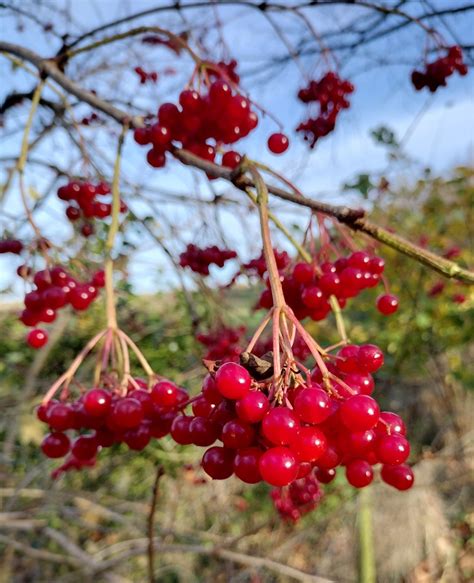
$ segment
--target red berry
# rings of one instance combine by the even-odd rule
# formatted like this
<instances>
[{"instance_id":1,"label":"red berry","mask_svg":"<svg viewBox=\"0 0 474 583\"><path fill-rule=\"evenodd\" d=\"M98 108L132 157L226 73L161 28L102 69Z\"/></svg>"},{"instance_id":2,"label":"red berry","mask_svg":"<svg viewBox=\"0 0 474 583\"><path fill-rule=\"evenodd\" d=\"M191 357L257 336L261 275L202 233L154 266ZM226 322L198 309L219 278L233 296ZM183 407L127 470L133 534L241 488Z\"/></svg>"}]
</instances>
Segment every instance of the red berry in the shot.
<instances>
[{"instance_id":1,"label":"red berry","mask_svg":"<svg viewBox=\"0 0 474 583\"><path fill-rule=\"evenodd\" d=\"M294 402L294 410L299 419L306 423L317 424L323 422L331 413L329 397L325 391L316 385L312 387L305 388L298 393Z\"/></svg>"},{"instance_id":2,"label":"red berry","mask_svg":"<svg viewBox=\"0 0 474 583\"><path fill-rule=\"evenodd\" d=\"M259 461L263 451L256 447L248 447L250 448L239 449L234 459L234 465L233 467L235 475L241 480L246 483L253 484L260 482L262 479L259 468Z\"/></svg>"},{"instance_id":3,"label":"red berry","mask_svg":"<svg viewBox=\"0 0 474 583\"><path fill-rule=\"evenodd\" d=\"M33 329L28 333L27 338L27 342L32 348L37 349L41 348L47 343L48 339L48 335L46 331L42 329Z\"/></svg>"},{"instance_id":4,"label":"red berry","mask_svg":"<svg viewBox=\"0 0 474 583\"><path fill-rule=\"evenodd\" d=\"M390 294L385 294L378 297L376 303L378 311L384 315L389 315L396 312L398 310L399 302L398 298L394 295Z\"/></svg>"},{"instance_id":5,"label":"red berry","mask_svg":"<svg viewBox=\"0 0 474 583\"><path fill-rule=\"evenodd\" d=\"M391 466L393 465L383 465L382 467L381 474L382 480L386 483L402 491L410 489L414 483L414 475L412 470L409 466L405 465Z\"/></svg>"},{"instance_id":6,"label":"red berry","mask_svg":"<svg viewBox=\"0 0 474 583\"><path fill-rule=\"evenodd\" d=\"M337 366L340 371L346 373L358 372L358 367L359 365L358 360L359 348L355 345L347 345L340 349L337 355Z\"/></svg>"},{"instance_id":7,"label":"red berry","mask_svg":"<svg viewBox=\"0 0 474 583\"><path fill-rule=\"evenodd\" d=\"M307 284L311 283L314 277L314 271L313 266L307 263L297 263L293 269L293 278L300 284Z\"/></svg>"},{"instance_id":8,"label":"red berry","mask_svg":"<svg viewBox=\"0 0 474 583\"><path fill-rule=\"evenodd\" d=\"M353 486L357 488L362 488L368 485L372 482L373 478L373 472L372 468L370 464L364 460L357 459L348 463L346 467L346 477L348 482Z\"/></svg>"},{"instance_id":9,"label":"red berry","mask_svg":"<svg viewBox=\"0 0 474 583\"><path fill-rule=\"evenodd\" d=\"M380 411L377 403L372 397L365 395L355 395L342 403L339 411L341 420L348 429L352 431L365 431L374 427L378 423Z\"/></svg>"},{"instance_id":10,"label":"red berry","mask_svg":"<svg viewBox=\"0 0 474 583\"><path fill-rule=\"evenodd\" d=\"M112 402L112 396L110 392L99 388L97 389L92 389L85 394L82 400L86 411L89 415L100 417L106 415L110 410Z\"/></svg>"},{"instance_id":11,"label":"red berry","mask_svg":"<svg viewBox=\"0 0 474 583\"><path fill-rule=\"evenodd\" d=\"M159 406L165 408L169 409L175 407L179 404L180 398L180 391L178 387L174 384L168 381L161 381L153 386L151 393L151 397L154 403Z\"/></svg>"},{"instance_id":12,"label":"red berry","mask_svg":"<svg viewBox=\"0 0 474 583\"><path fill-rule=\"evenodd\" d=\"M229 399L240 399L246 395L249 392L251 384L251 377L247 370L238 364L231 362L223 364L218 370L215 376L216 387L223 396Z\"/></svg>"},{"instance_id":13,"label":"red berry","mask_svg":"<svg viewBox=\"0 0 474 583\"><path fill-rule=\"evenodd\" d=\"M294 440L297 434L299 426L298 420L294 413L287 407L277 407L270 410L263 419L261 429L262 433L266 439L276 445L288 445Z\"/></svg>"},{"instance_id":14,"label":"red berry","mask_svg":"<svg viewBox=\"0 0 474 583\"><path fill-rule=\"evenodd\" d=\"M381 412L379 421L375 429L380 434L399 434L405 436L406 434L406 427L402 419L396 414L392 412Z\"/></svg>"},{"instance_id":15,"label":"red berry","mask_svg":"<svg viewBox=\"0 0 474 583\"><path fill-rule=\"evenodd\" d=\"M268 410L270 405L267 397L261 391L252 391L236 402L236 412L240 419L249 423L256 423L262 420Z\"/></svg>"},{"instance_id":16,"label":"red berry","mask_svg":"<svg viewBox=\"0 0 474 583\"><path fill-rule=\"evenodd\" d=\"M129 448L135 451L142 451L149 443L152 437L151 430L149 422L144 422L137 427L126 431L123 438L125 442Z\"/></svg>"},{"instance_id":17,"label":"red berry","mask_svg":"<svg viewBox=\"0 0 474 583\"><path fill-rule=\"evenodd\" d=\"M296 436L291 443L291 449L296 455L299 462L315 462L323 455L327 447L326 437L322 431L313 427L303 427L299 429L297 436Z\"/></svg>"},{"instance_id":18,"label":"red berry","mask_svg":"<svg viewBox=\"0 0 474 583\"><path fill-rule=\"evenodd\" d=\"M271 152L275 154L280 154L284 152L288 149L289 145L289 141L287 136L281 133L273 133L268 139L268 147Z\"/></svg>"},{"instance_id":19,"label":"red berry","mask_svg":"<svg viewBox=\"0 0 474 583\"><path fill-rule=\"evenodd\" d=\"M248 424L238 419L234 419L227 422L222 429L221 439L225 447L236 449L249 447L253 443L255 435L255 430Z\"/></svg>"},{"instance_id":20,"label":"red berry","mask_svg":"<svg viewBox=\"0 0 474 583\"><path fill-rule=\"evenodd\" d=\"M120 429L130 429L139 425L143 419L144 415L143 409L141 404L138 400L128 397L119 400L115 403L109 417L111 417L114 424Z\"/></svg>"},{"instance_id":21,"label":"red berry","mask_svg":"<svg viewBox=\"0 0 474 583\"><path fill-rule=\"evenodd\" d=\"M260 457L259 464L259 469L263 480L273 486L286 486L296 479L298 472L298 464L295 456L289 448L285 447L275 447L269 449Z\"/></svg>"},{"instance_id":22,"label":"red berry","mask_svg":"<svg viewBox=\"0 0 474 583\"><path fill-rule=\"evenodd\" d=\"M54 432L45 436L42 442L41 447L42 451L47 457L52 458L57 458L65 456L69 452L70 446L70 441L68 437L64 433Z\"/></svg>"},{"instance_id":23,"label":"red berry","mask_svg":"<svg viewBox=\"0 0 474 583\"><path fill-rule=\"evenodd\" d=\"M205 447L213 444L219 436L219 426L207 418L203 417L195 417L189 425L189 432L193 443L198 446Z\"/></svg>"},{"instance_id":24,"label":"red berry","mask_svg":"<svg viewBox=\"0 0 474 583\"><path fill-rule=\"evenodd\" d=\"M213 446L204 453L201 464L204 470L211 478L220 480L229 478L233 473L233 465L235 456L233 451L223 447Z\"/></svg>"},{"instance_id":25,"label":"red berry","mask_svg":"<svg viewBox=\"0 0 474 583\"><path fill-rule=\"evenodd\" d=\"M99 446L97 439L95 435L83 435L76 438L72 445L71 451L74 457L83 460L88 460L94 458L98 452Z\"/></svg>"},{"instance_id":26,"label":"red berry","mask_svg":"<svg viewBox=\"0 0 474 583\"><path fill-rule=\"evenodd\" d=\"M73 428L74 422L74 411L66 404L59 403L57 404L53 404L47 408L46 415L45 414L46 421L51 428L58 431L62 431Z\"/></svg>"},{"instance_id":27,"label":"red berry","mask_svg":"<svg viewBox=\"0 0 474 583\"><path fill-rule=\"evenodd\" d=\"M406 438L398 434L394 434L380 437L376 446L376 451L377 457L380 462L385 464L396 465L400 464L406 461L410 453L410 446Z\"/></svg>"},{"instance_id":28,"label":"red berry","mask_svg":"<svg viewBox=\"0 0 474 583\"><path fill-rule=\"evenodd\" d=\"M194 418L182 415L177 415L179 416L175 417L172 423L170 432L171 436L177 444L183 445L187 445L193 443L193 438L190 427Z\"/></svg>"},{"instance_id":29,"label":"red berry","mask_svg":"<svg viewBox=\"0 0 474 583\"><path fill-rule=\"evenodd\" d=\"M360 372L367 372L371 373L377 371L383 364L384 360L383 353L380 348L372 344L367 344L359 347L359 351L357 356L357 360L359 365Z\"/></svg>"},{"instance_id":30,"label":"red berry","mask_svg":"<svg viewBox=\"0 0 474 583\"><path fill-rule=\"evenodd\" d=\"M236 152L231 150L231 151L226 152L223 154L222 161L222 165L233 169L237 167L242 159L241 155Z\"/></svg>"}]
</instances>

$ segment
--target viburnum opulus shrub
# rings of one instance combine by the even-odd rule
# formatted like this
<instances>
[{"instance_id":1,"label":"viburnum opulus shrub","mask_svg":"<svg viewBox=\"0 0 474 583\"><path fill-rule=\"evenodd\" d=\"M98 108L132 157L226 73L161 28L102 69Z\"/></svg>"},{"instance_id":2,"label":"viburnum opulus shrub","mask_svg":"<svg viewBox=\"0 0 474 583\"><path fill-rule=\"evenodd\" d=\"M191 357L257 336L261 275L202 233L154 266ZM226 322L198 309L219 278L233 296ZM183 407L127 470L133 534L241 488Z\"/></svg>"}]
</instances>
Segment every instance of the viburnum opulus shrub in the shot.
<instances>
[{"instance_id":1,"label":"viburnum opulus shrub","mask_svg":"<svg viewBox=\"0 0 474 583\"><path fill-rule=\"evenodd\" d=\"M47 344L48 332L43 326L53 322L61 310L85 311L104 292L107 326L93 337L45 395L35 414L48 430L40 447L46 457L61 460L52 476L96 465L103 450L121 445L138 453L160 438L199 450L203 475L215 480L237 479L248 485L268 483L276 510L286 520L295 521L317 506L326 485L340 472L354 488L366 488L376 477L400 491L413 487L414 475L409 463L410 448L405 424L395 411L382 411L374 392L385 355L375 343L358 344L351 343L343 317L346 304L357 301L371 287L379 290L375 308L385 317L397 312L399 300L389 289L381 247L373 241L380 240L427 263L436 264L422 249L367 228L363 211L327 206L312 208L309 224L299 242L268 212L268 189L278 196L274 181L289 189L291 202L304 202L297 188L275 171L247 157L242 141L249 136L275 156L291 150L293 142L276 119L273 131L262 133L260 123L268 114L243 87L236 59L200 58L185 36L164 32L142 36L144 46L164 45L179 57L183 51L192 57L195 66L187 83L170 100L157 103L155 110L140 116L123 113L92 93L86 95L87 102L122 122L111 184L88 169L81 176L72 171L57 189L57 198L65 203L64 214L86 246L101 242L92 250L95 258L102 253L103 269L91 270L72 256L61 262L55 245L40 239L32 215L28 216L36 236L29 242L7 235L0 242L0 252L21 255L25 260L17 273L24 283L24 308L18 318L30 329L26 342L36 350ZM202 246L190 241L173 260L182 277L195 281L204 291L214 272L224 268L233 275L219 292L225 293L239 282L248 281L260 289L254 309L264 317L253 332L242 326L226 326L223 320L206 329L194 330L205 365L200 391L195 395L153 371L141 350L117 322L114 293L114 252L116 235L125 224L127 201L120 191L120 167L122 147L129 129L146 154L136 147L137 162L160 170L176 158L201 170L208 181L224 176L258 207L262 240L261 254L249 260L222 244ZM336 66L329 66L327 58L318 72L288 90L305 109L304 118L295 129L295 140L301 137L312 149L342 122L356 87ZM415 89L435 91L456 71L463 76L468 72L460 47L437 43L438 57L411 74ZM306 331L306 324L332 318L339 337L337 343L325 348ZM130 64L137 85L159 86L160 73ZM270 231L270 218L295 248L294 254L273 248ZM77 377L78 368L96 352L97 358L93 375L86 384ZM95 228L100 222L107 226L107 241L100 241ZM432 298L442 292L443 283L437 283L427 292ZM352 232L359 229L371 236L356 241ZM144 378L133 371L131 357L140 364ZM33 98L33 114L42 90L41 82ZM82 124L102 121L94 111ZM457 257L454 246L441 262ZM265 172L273 179L269 187L264 180ZM454 264L440 263L457 274ZM463 293L457 295L456 304L464 301Z\"/></svg>"}]
</instances>

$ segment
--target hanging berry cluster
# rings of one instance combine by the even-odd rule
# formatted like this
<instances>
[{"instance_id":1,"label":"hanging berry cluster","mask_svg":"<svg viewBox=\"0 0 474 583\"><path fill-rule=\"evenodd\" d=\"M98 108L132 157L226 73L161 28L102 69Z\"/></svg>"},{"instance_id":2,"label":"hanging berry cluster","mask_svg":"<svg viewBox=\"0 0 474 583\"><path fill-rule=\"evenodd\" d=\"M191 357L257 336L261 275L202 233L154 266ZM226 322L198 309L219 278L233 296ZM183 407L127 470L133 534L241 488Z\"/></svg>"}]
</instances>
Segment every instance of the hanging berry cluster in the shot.
<instances>
[{"instance_id":1,"label":"hanging berry cluster","mask_svg":"<svg viewBox=\"0 0 474 583\"><path fill-rule=\"evenodd\" d=\"M84 466L94 465L101 449L124 443L130 450L143 451L153 438L162 438L169 433L172 422L178 411L188 400L188 393L167 380L158 381L149 391L148 384L141 379L135 377L124 392L119 386L107 386L88 390L75 400L71 401L66 398L60 400L52 399L44 402L37 410L37 417L49 427L50 431L43 440L41 448L46 457L55 459L68 456L63 465L55 470L55 476L70 469L79 469Z\"/></svg>"},{"instance_id":2,"label":"hanging berry cluster","mask_svg":"<svg viewBox=\"0 0 474 583\"><path fill-rule=\"evenodd\" d=\"M179 263L181 267L188 267L195 272L205 276L209 275L209 267L212 263L222 268L228 260L236 258L237 254L235 251L227 249L221 249L215 245L205 248L200 248L193 244L188 244L185 251L180 254Z\"/></svg>"},{"instance_id":3,"label":"hanging berry cluster","mask_svg":"<svg viewBox=\"0 0 474 583\"><path fill-rule=\"evenodd\" d=\"M246 330L245 326L232 328L223 326L207 333L197 333L196 340L201 344L207 348L207 352L203 355L203 359L208 360L230 361L237 359L241 352L239 345Z\"/></svg>"},{"instance_id":4,"label":"hanging berry cluster","mask_svg":"<svg viewBox=\"0 0 474 583\"><path fill-rule=\"evenodd\" d=\"M316 508L322 496L320 484L314 472L292 482L288 487L272 489L270 494L275 508L283 520L293 522L298 522L302 516L310 512ZM309 464L307 469L311 472Z\"/></svg>"},{"instance_id":5,"label":"hanging berry cluster","mask_svg":"<svg viewBox=\"0 0 474 583\"><path fill-rule=\"evenodd\" d=\"M32 279L33 288L25 296L24 301L25 307L21 314L19 319L25 326L34 327L41 323L51 323L56 319L57 311L69 305L78 311L86 310L97 297L99 288L104 287L104 271L97 271L89 282L80 282L71 275L63 266L58 265L52 268L38 271L32 277L31 273L22 276L26 279ZM40 348L46 344L48 339L47 331L40 329L34 329L27 335L27 343L34 348Z\"/></svg>"},{"instance_id":6,"label":"hanging berry cluster","mask_svg":"<svg viewBox=\"0 0 474 583\"><path fill-rule=\"evenodd\" d=\"M58 189L57 194L59 199L69 203L65 211L67 218L73 223L80 220L84 221L80 230L84 236L90 236L93 232L93 228L92 219L104 219L112 215L112 205L96 197L105 197L110 194L111 190L108 184L104 182L100 182L95 184L89 181L83 181L75 180L69 182ZM127 208L124 202L121 200L120 212L126 212Z\"/></svg>"},{"instance_id":7,"label":"hanging berry cluster","mask_svg":"<svg viewBox=\"0 0 474 583\"><path fill-rule=\"evenodd\" d=\"M296 316L301 320L308 317L316 321L323 320L331 311L329 300L330 296L335 296L341 308L346 305L347 299L357 297L363 290L377 286L380 282L385 265L383 258L362 251L356 251L345 257L341 257L333 262L329 261L309 263L298 263L288 272L284 276L282 285L287 303L293 310ZM382 314L388 315L395 312L398 307L398 299L393 294L382 294L377 300L377 308ZM272 295L267 281L267 289L263 291L258 302L258 307L267 309L273 306Z\"/></svg>"},{"instance_id":8,"label":"hanging berry cluster","mask_svg":"<svg viewBox=\"0 0 474 583\"><path fill-rule=\"evenodd\" d=\"M354 87L351 82L341 79L336 72L330 71L319 80L311 80L307 86L298 92L298 97L300 101L306 104L316 103L319 105L317 114L300 123L296 129L297 132L302 132L305 140L309 142L310 147L313 148L319 139L326 136L335 129L336 121L341 110L349 108L350 104L347 97L354 91Z\"/></svg>"},{"instance_id":9,"label":"hanging berry cluster","mask_svg":"<svg viewBox=\"0 0 474 583\"><path fill-rule=\"evenodd\" d=\"M426 87L428 88L430 92L435 92L439 87L448 85L446 79L456 71L462 76L468 75L468 66L464 63L462 49L458 46L452 46L447 49L447 56L441 57L430 63L426 63L424 71L413 70L411 77L412 83L416 90L419 91Z\"/></svg>"}]
</instances>

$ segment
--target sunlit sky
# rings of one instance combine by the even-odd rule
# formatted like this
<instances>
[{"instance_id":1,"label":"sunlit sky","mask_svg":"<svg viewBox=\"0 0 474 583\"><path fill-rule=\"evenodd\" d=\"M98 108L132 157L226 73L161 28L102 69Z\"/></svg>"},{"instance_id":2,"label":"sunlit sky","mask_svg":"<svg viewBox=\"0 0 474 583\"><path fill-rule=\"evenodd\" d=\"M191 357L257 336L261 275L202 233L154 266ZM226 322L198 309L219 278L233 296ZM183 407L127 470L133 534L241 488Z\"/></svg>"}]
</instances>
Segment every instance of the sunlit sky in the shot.
<instances>
[{"instance_id":1,"label":"sunlit sky","mask_svg":"<svg viewBox=\"0 0 474 583\"><path fill-rule=\"evenodd\" d=\"M357 87L350 110L342 113L335 132L310 152L292 130L302 118L303 109L295 100L295 90L301 86L300 72L294 64L273 68L269 75L262 66L270 56L285 55L286 48L265 19L255 11L245 12L239 7L219 6L223 32L232 56L238 59L245 89L251 92L253 99L282 121L291 138L291 149L279 158L271 156L262 145L271 131L275 131L275 125L268 117L255 134L244 143L250 156L271 164L281 173L288 175L308 194L326 200L341 200L338 187L363 172L377 172L387 168L386 151L370 137L371 130L382 125L389 126L403 142L405 151L419 163L415 168L428 166L438 173L448 172L455 165L472 164L474 153L474 73L462 78L456 75L450 78L448 86L431 95L426 92L415 93L409 81L410 72L423 55L425 33L415 27L371 45L353 56L345 54L340 64L343 75L349 77ZM59 11L67 7L78 28L68 32L86 30L124 15L158 5L157 1L56 0L44 3ZM0 26L2 39L29 47L44 56L52 55L59 47L58 41L43 34L38 26L22 18L23 30L17 30L18 18L0 13ZM124 168L130 175L149 176L149 185L178 190L190 184L181 172L178 178L171 168L160 174L144 166L144 153L129 143ZM474 10L440 23L450 44L458 40L466 44L474 45ZM157 257L145 249L140 257L146 268L138 268L132 275L137 292L143 292L173 284L173 277L156 278L149 275L150 266ZM320 33L330 29L352 17L352 7L331 7L307 12ZM0 100L13 91L32 87L31 77L20 71L12 71L10 64L0 56ZM193 23L198 26L209 21L202 11L186 12L187 24L175 15L168 14L136 21L133 26L141 24L168 26L179 31ZM52 224L51 216L61 217L62 208L52 206L50 211L40 218L48 236L66 227ZM148 64L181 66L172 55L151 51L145 58ZM51 145L41 151L41 158L50 157L67 165L71 154ZM10 273L16 261L2 257L0 261L0 288L10 283ZM19 150L19 134L2 141L2 156L14 156ZM276 19L290 39L299 32L296 24L278 15ZM300 62L309 74L320 71L320 61L312 57L307 57ZM162 87L145 89L147 99L157 103L163 98ZM12 119L23 123L28 110L27 106L12 113ZM140 52L145 48L137 41L131 68L140 63ZM38 8L38 17L53 18L54 10ZM230 231L239 228L229 216L226 220ZM451 0L431 3L449 7ZM63 32L60 15L57 21L58 31ZM239 234L233 232L234 243L239 244ZM15 3L27 9L31 2ZM8 209L17 208L12 199ZM226 185L214 184L218 190ZM415 178L410 174L402 179ZM7 122L5 133L11 128Z\"/></svg>"}]
</instances>

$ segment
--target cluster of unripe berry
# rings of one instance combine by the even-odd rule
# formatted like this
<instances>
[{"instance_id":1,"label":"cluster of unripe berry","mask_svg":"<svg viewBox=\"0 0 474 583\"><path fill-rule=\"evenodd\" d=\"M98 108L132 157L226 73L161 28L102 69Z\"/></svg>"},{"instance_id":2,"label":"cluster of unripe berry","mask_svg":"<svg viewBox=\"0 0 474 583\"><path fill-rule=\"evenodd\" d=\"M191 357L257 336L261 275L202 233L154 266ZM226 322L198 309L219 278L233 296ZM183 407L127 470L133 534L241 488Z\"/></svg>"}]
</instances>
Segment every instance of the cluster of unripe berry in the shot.
<instances>
[{"instance_id":1,"label":"cluster of unripe berry","mask_svg":"<svg viewBox=\"0 0 474 583\"><path fill-rule=\"evenodd\" d=\"M8 253L17 254L17 255L21 254L24 248L23 244L20 240L14 239L5 239L0 241L0 254L4 254Z\"/></svg>"},{"instance_id":2,"label":"cluster of unripe berry","mask_svg":"<svg viewBox=\"0 0 474 583\"><path fill-rule=\"evenodd\" d=\"M205 276L209 275L209 267L212 263L219 267L223 267L226 261L236 258L237 254L235 251L227 249L221 249L215 245L205 248L201 248L193 244L188 244L185 251L180 254L179 263L181 267L188 267L195 272Z\"/></svg>"},{"instance_id":3,"label":"cluster of unripe berry","mask_svg":"<svg viewBox=\"0 0 474 583\"><path fill-rule=\"evenodd\" d=\"M147 72L140 66L138 66L134 68L134 72L138 75L140 83L141 84L146 84L147 82L156 83L158 79L158 73L155 71Z\"/></svg>"},{"instance_id":4,"label":"cluster of unripe berry","mask_svg":"<svg viewBox=\"0 0 474 583\"><path fill-rule=\"evenodd\" d=\"M288 521L296 523L303 516L316 508L323 494L318 480L316 476L316 470L312 469L309 474L291 483L288 487L280 488L273 488L270 494L275 508L282 519Z\"/></svg>"},{"instance_id":5,"label":"cluster of unripe berry","mask_svg":"<svg viewBox=\"0 0 474 583\"><path fill-rule=\"evenodd\" d=\"M341 257L334 262L326 261L320 264L298 263L284 277L282 285L286 301L300 320L309 317L316 321L324 319L331 310L329 299L331 295L336 297L341 308L345 307L347 299L355 297L364 290L378 285L384 270L384 261L381 257L375 256L363 251L352 252L348 257ZM377 309L386 316L398 310L398 298L390 294L382 294L377 300ZM257 307L266 308L271 308L273 303L269 287L262 292Z\"/></svg>"},{"instance_id":6,"label":"cluster of unripe berry","mask_svg":"<svg viewBox=\"0 0 474 583\"><path fill-rule=\"evenodd\" d=\"M467 65L463 62L463 55L461 47L457 46L452 46L447 49L447 56L441 57L430 63L426 63L424 71L413 70L411 77L412 83L416 90L419 91L426 87L432 92L435 92L439 87L448 85L446 79L456 71L463 76L467 75L468 69Z\"/></svg>"},{"instance_id":7,"label":"cluster of unripe berry","mask_svg":"<svg viewBox=\"0 0 474 583\"><path fill-rule=\"evenodd\" d=\"M207 360L231 361L237 359L242 350L239 345L246 330L244 326L233 328L223 326L212 331L207 334L203 333L196 334L196 340L208 349L203 358Z\"/></svg>"},{"instance_id":8,"label":"cluster of unripe berry","mask_svg":"<svg viewBox=\"0 0 474 583\"><path fill-rule=\"evenodd\" d=\"M179 409L187 403L189 397L185 390L166 380L159 381L149 390L147 383L140 379L135 379L123 395L119 389L95 388L86 392L74 402L64 402L53 399L39 406L37 410L37 417L50 428L50 432L44 437L41 448L45 456L56 459L68 456L64 465L56 470L56 475L68 469L78 469L85 465L93 465L98 454L102 448L107 448L123 443L131 450L142 451L150 442L152 438L160 438L166 436L170 431L172 423Z\"/></svg>"},{"instance_id":9,"label":"cluster of unripe berry","mask_svg":"<svg viewBox=\"0 0 474 583\"><path fill-rule=\"evenodd\" d=\"M21 314L19 319L25 326L34 327L41 323L51 323L56 319L57 311L69 305L78 311L86 310L98 295L98 291L105 285L103 270L96 272L89 282L80 282L71 275L63 266L58 265L52 268L37 271L32 278L33 289L25 295L24 301L25 307ZM48 339L47 331L41 329L32 329L27 337L27 342L33 348L38 349L45 345ZM32 275L27 273L26 279Z\"/></svg>"},{"instance_id":10,"label":"cluster of unripe berry","mask_svg":"<svg viewBox=\"0 0 474 583\"><path fill-rule=\"evenodd\" d=\"M298 92L298 96L299 100L306 104L317 103L319 107L317 114L300 123L296 129L297 132L302 132L305 140L309 142L310 147L313 148L319 139L326 136L335 129L336 121L340 111L350 107L350 103L347 98L354 90L353 84L346 80L341 79L337 73L329 70L319 81L311 80L307 86Z\"/></svg>"},{"instance_id":11,"label":"cluster of unripe berry","mask_svg":"<svg viewBox=\"0 0 474 583\"><path fill-rule=\"evenodd\" d=\"M105 202L98 197L108 196L111 192L110 186L106 182L101 182L94 184L89 181L74 180L69 182L58 189L57 194L59 199L69 203L66 209L65 213L70 222L75 222L82 219L83 223L81 229L82 234L87 237L93 233L92 219L104 219L110 216L112 212L112 204ZM126 212L127 208L125 203L121 200L120 207L120 212Z\"/></svg>"},{"instance_id":12,"label":"cluster of unripe berry","mask_svg":"<svg viewBox=\"0 0 474 583\"><path fill-rule=\"evenodd\" d=\"M192 401L193 415L180 414L174 419L170 434L176 442L183 445L192 444L208 448L202 458L202 468L212 479L226 479L234 475L246 483L253 484L263 480L274 487L284 487L310 474L317 467L323 483L333 480L337 466L344 465L347 482L360 489L373 481L373 466L379 463L383 464L382 479L400 490L409 488L413 483L413 472L404 464L410 452L404 424L398 416L390 412L380 412L378 404L370 395L374 388L373 374L383 363L383 352L374 345L348 345L340 350L329 366L331 380L324 378L320 369L314 370L311 383L285 387L285 398L282 402L269 392L268 384L254 380L247 369L236 363L228 362L218 367L214 374L205 376L201 394ZM223 445L213 445L219 439Z\"/></svg>"}]
</instances>

